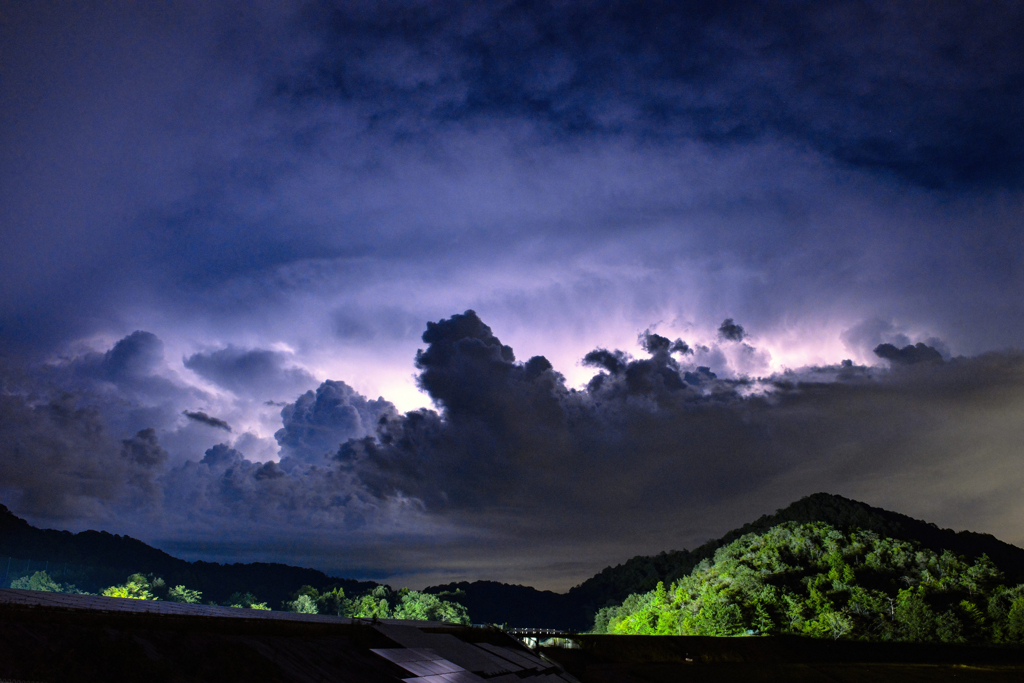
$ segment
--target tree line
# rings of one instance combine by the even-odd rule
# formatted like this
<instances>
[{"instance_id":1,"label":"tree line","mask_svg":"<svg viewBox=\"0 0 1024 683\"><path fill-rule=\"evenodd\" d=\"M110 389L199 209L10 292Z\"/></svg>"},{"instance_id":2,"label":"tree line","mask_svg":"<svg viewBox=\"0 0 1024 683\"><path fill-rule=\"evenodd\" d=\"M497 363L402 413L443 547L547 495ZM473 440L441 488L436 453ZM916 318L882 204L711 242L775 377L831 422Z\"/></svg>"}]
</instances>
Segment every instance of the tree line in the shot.
<instances>
[{"instance_id":1,"label":"tree line","mask_svg":"<svg viewBox=\"0 0 1024 683\"><path fill-rule=\"evenodd\" d=\"M403 588L396 591L384 584L349 599L340 585L319 589L306 584L292 594L291 599L281 602L281 610L299 613L322 614L353 618L441 621L468 625L470 621L467 610L457 599L465 597L458 592L435 594L426 593ZM102 596L146 600L164 600L188 604L206 604L248 609L271 610L270 606L249 592L237 591L221 603L210 601L204 603L201 591L190 589L183 585L169 586L161 577L150 574L137 573L128 576L124 583L110 586L99 592ZM11 581L11 588L75 594L95 595L79 589L73 584L56 582L46 571L38 571L33 574Z\"/></svg>"},{"instance_id":2,"label":"tree line","mask_svg":"<svg viewBox=\"0 0 1024 683\"><path fill-rule=\"evenodd\" d=\"M701 561L691 572L666 586L662 581L650 592L630 594L621 604L598 610L593 627L594 633L696 635L717 636L793 634L825 638L923 642L1024 644L1024 585L1008 585L1002 572L985 554L971 562L947 550L938 552L913 541L900 540L862 529L845 532L825 523L787 522L760 533L747 534L717 550L712 558Z\"/></svg>"}]
</instances>

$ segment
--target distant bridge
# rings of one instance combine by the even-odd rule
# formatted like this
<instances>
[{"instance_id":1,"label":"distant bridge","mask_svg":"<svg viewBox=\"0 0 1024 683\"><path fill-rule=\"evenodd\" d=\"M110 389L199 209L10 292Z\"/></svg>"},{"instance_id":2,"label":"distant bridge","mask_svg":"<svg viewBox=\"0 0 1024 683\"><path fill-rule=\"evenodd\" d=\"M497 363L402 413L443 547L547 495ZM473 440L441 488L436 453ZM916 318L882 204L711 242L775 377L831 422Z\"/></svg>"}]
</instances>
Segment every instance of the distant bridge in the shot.
<instances>
[{"instance_id":1,"label":"distant bridge","mask_svg":"<svg viewBox=\"0 0 1024 683\"><path fill-rule=\"evenodd\" d=\"M559 629L541 628L509 628L505 631L518 639L531 649L536 650L541 643L550 640L554 641L551 645L571 649L575 649L579 647L578 643L572 639L576 634Z\"/></svg>"}]
</instances>

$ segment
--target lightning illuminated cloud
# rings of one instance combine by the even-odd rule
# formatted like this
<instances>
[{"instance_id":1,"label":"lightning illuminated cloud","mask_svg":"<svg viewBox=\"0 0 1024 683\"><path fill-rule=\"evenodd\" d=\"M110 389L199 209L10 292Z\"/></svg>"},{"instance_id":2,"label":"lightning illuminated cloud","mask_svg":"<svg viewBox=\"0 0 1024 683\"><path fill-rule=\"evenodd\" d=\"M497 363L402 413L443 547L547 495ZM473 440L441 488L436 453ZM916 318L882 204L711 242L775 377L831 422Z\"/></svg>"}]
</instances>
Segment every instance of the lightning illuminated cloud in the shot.
<instances>
[{"instance_id":1,"label":"lightning illuminated cloud","mask_svg":"<svg viewBox=\"0 0 1024 683\"><path fill-rule=\"evenodd\" d=\"M693 544L813 491L828 490L925 518L1019 540L1019 353L1024 330L1023 134L1024 8L1005 3L731 2L297 2L233 5L174 3L5 5L0 22L0 201L5 235L0 257L0 501L36 523L133 534L190 557L275 559L373 576L480 577L562 586L631 555Z\"/></svg>"}]
</instances>

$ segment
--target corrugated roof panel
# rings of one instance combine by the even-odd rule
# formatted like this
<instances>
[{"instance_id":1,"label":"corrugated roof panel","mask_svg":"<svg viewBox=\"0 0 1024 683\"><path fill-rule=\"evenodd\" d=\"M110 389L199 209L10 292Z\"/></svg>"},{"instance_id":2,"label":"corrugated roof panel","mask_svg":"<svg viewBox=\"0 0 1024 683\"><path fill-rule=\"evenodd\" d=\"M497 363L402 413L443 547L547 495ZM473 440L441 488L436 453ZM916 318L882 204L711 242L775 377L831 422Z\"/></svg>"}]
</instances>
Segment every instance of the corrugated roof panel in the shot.
<instances>
[{"instance_id":1,"label":"corrugated roof panel","mask_svg":"<svg viewBox=\"0 0 1024 683\"><path fill-rule=\"evenodd\" d=\"M395 649L370 649L376 654L385 658L412 673L418 676L426 676L464 671L463 668L441 657L434 650L426 649L393 648Z\"/></svg>"},{"instance_id":2,"label":"corrugated roof panel","mask_svg":"<svg viewBox=\"0 0 1024 683\"><path fill-rule=\"evenodd\" d=\"M371 649L370 651L383 657L395 663L417 661L436 660L442 658L436 652L431 649L419 648L388 648L386 649Z\"/></svg>"},{"instance_id":3,"label":"corrugated roof panel","mask_svg":"<svg viewBox=\"0 0 1024 683\"><path fill-rule=\"evenodd\" d=\"M511 672L511 668L508 663L490 655L486 652L449 634L439 634L423 633L419 628L381 624L377 626L377 630L395 642L410 648L428 648L433 650L445 659L458 665L468 671L480 672L488 676Z\"/></svg>"},{"instance_id":4,"label":"corrugated roof panel","mask_svg":"<svg viewBox=\"0 0 1024 683\"><path fill-rule=\"evenodd\" d=\"M406 683L483 683L486 681L495 679L484 679L471 672L463 671L459 672L402 679Z\"/></svg>"},{"instance_id":5,"label":"corrugated roof panel","mask_svg":"<svg viewBox=\"0 0 1024 683\"><path fill-rule=\"evenodd\" d=\"M544 669L549 667L550 665L536 657L512 648L482 643L478 646L523 668L528 669Z\"/></svg>"},{"instance_id":6,"label":"corrugated roof panel","mask_svg":"<svg viewBox=\"0 0 1024 683\"><path fill-rule=\"evenodd\" d=\"M525 680L521 678L515 674L505 674L503 675L486 679L488 683L520 683L520 681Z\"/></svg>"},{"instance_id":7,"label":"corrugated roof panel","mask_svg":"<svg viewBox=\"0 0 1024 683\"><path fill-rule=\"evenodd\" d=\"M485 649L481 649L479 644L474 644L480 651L482 655L488 658L493 662L495 667L507 672L520 672L524 668Z\"/></svg>"}]
</instances>

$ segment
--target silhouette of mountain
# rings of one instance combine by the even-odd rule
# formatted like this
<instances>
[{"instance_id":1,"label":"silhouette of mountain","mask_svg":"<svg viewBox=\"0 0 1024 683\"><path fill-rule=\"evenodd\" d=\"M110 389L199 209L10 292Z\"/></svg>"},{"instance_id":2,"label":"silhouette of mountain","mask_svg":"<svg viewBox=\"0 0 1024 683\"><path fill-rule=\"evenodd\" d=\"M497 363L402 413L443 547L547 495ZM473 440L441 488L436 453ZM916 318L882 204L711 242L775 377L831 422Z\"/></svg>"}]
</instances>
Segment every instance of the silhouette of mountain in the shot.
<instances>
[{"instance_id":1,"label":"silhouette of mountain","mask_svg":"<svg viewBox=\"0 0 1024 683\"><path fill-rule=\"evenodd\" d=\"M332 577L320 571L277 563L223 564L199 561L190 562L176 558L137 539L101 531L84 531L79 533L35 528L0 504L0 556L49 562L53 568L65 564L75 566L72 583L83 589L92 590L123 582L130 573L154 574L163 578L168 586L183 585L203 592L204 600L224 601L235 591L250 592L276 609L295 590L306 584L319 589L329 586L341 586L348 596L371 589L378 583Z\"/></svg>"}]
</instances>

